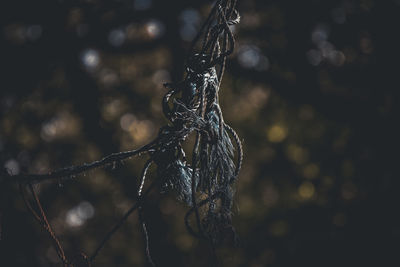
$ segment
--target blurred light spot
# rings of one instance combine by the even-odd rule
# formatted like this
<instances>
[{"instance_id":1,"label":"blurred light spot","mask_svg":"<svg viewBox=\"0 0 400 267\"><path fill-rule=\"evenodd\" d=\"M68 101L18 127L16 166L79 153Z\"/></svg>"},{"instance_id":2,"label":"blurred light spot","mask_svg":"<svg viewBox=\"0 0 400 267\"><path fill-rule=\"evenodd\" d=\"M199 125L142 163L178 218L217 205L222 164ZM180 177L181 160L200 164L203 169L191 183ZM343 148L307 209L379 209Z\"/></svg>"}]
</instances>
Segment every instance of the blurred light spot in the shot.
<instances>
[{"instance_id":1,"label":"blurred light spot","mask_svg":"<svg viewBox=\"0 0 400 267\"><path fill-rule=\"evenodd\" d=\"M260 14L258 14L253 12L251 13L243 13L241 20L243 26L241 27L249 28L249 29L258 27L261 23L262 22Z\"/></svg>"},{"instance_id":2,"label":"blurred light spot","mask_svg":"<svg viewBox=\"0 0 400 267\"><path fill-rule=\"evenodd\" d=\"M96 50L92 49L86 49L88 50L84 50L81 56L81 60L84 66L88 69L94 69L98 66L100 62L100 58L99 54Z\"/></svg>"},{"instance_id":3,"label":"blurred light spot","mask_svg":"<svg viewBox=\"0 0 400 267\"><path fill-rule=\"evenodd\" d=\"M257 110L264 108L267 103L269 98L270 93L270 89L262 86L256 86L249 91L248 91L241 97L240 97L238 102L232 108L232 112L234 120L242 120L251 117L252 115L256 115Z\"/></svg>"},{"instance_id":4,"label":"blurred light spot","mask_svg":"<svg viewBox=\"0 0 400 267\"><path fill-rule=\"evenodd\" d=\"M269 91L260 86L257 86L250 91L248 97L247 96L248 103L257 108L262 108L265 104L269 96Z\"/></svg>"},{"instance_id":5,"label":"blurred light spot","mask_svg":"<svg viewBox=\"0 0 400 267\"><path fill-rule=\"evenodd\" d=\"M132 124L136 121L136 117L131 113L127 113L123 115L120 120L120 125L123 130L128 131L129 131L130 128Z\"/></svg>"},{"instance_id":6,"label":"blurred light spot","mask_svg":"<svg viewBox=\"0 0 400 267\"><path fill-rule=\"evenodd\" d=\"M309 163L311 164L307 164L303 169L303 176L308 179L313 179L317 177L319 173L319 169L318 165L317 165L313 163Z\"/></svg>"},{"instance_id":7,"label":"blurred light spot","mask_svg":"<svg viewBox=\"0 0 400 267\"><path fill-rule=\"evenodd\" d=\"M4 167L8 172L11 175L16 175L20 173L20 166L18 162L14 159L9 159L11 160L6 161L4 165Z\"/></svg>"},{"instance_id":8,"label":"blurred light spot","mask_svg":"<svg viewBox=\"0 0 400 267\"><path fill-rule=\"evenodd\" d=\"M76 210L69 210L67 213L66 218L66 222L68 226L73 227L78 227L83 225L84 224L84 220L78 216L78 214Z\"/></svg>"},{"instance_id":9,"label":"blurred light spot","mask_svg":"<svg viewBox=\"0 0 400 267\"><path fill-rule=\"evenodd\" d=\"M344 53L340 51L334 50L333 50L327 56L330 63L336 66L342 66L345 62L345 58L346 60Z\"/></svg>"},{"instance_id":10,"label":"blurred light spot","mask_svg":"<svg viewBox=\"0 0 400 267\"><path fill-rule=\"evenodd\" d=\"M310 182L304 182L299 186L298 191L299 196L304 199L309 199L313 196L315 192L315 188L313 184Z\"/></svg>"},{"instance_id":11,"label":"blurred light spot","mask_svg":"<svg viewBox=\"0 0 400 267\"><path fill-rule=\"evenodd\" d=\"M152 0L134 0L133 7L134 5L134 9L139 10L145 10L150 8L152 4Z\"/></svg>"},{"instance_id":12,"label":"blurred light spot","mask_svg":"<svg viewBox=\"0 0 400 267\"><path fill-rule=\"evenodd\" d=\"M333 220L333 224L337 226L341 227L345 225L347 220L346 215L343 213L338 213L334 215Z\"/></svg>"},{"instance_id":13,"label":"blurred light spot","mask_svg":"<svg viewBox=\"0 0 400 267\"><path fill-rule=\"evenodd\" d=\"M152 79L153 82L158 85L166 82L170 80L171 79L170 74L167 70L163 69L159 69L161 70L158 70L153 74Z\"/></svg>"},{"instance_id":14,"label":"blurred light spot","mask_svg":"<svg viewBox=\"0 0 400 267\"><path fill-rule=\"evenodd\" d=\"M147 120L135 120L129 127L129 132L131 136L134 141L140 144L142 144L148 140L154 132L155 130L154 124L151 121Z\"/></svg>"},{"instance_id":15,"label":"blurred light spot","mask_svg":"<svg viewBox=\"0 0 400 267\"><path fill-rule=\"evenodd\" d=\"M309 155L307 150L299 146L294 144L290 144L287 148L286 152L289 159L293 161L298 164L302 164L307 162L308 160Z\"/></svg>"},{"instance_id":16,"label":"blurred light spot","mask_svg":"<svg viewBox=\"0 0 400 267\"><path fill-rule=\"evenodd\" d=\"M49 121L43 124L41 130L41 138L46 141L51 141L57 138L60 138L76 136L79 133L81 125L77 118L66 112L61 113L56 115Z\"/></svg>"},{"instance_id":17,"label":"blurred light spot","mask_svg":"<svg viewBox=\"0 0 400 267\"><path fill-rule=\"evenodd\" d=\"M286 128L280 125L274 125L269 129L267 131L267 137L270 142L277 143L281 142L286 138L288 133Z\"/></svg>"},{"instance_id":18,"label":"blurred light spot","mask_svg":"<svg viewBox=\"0 0 400 267\"><path fill-rule=\"evenodd\" d=\"M320 64L322 60L322 54L319 50L313 49L312 49L308 51L306 55L308 60L311 65L316 66Z\"/></svg>"},{"instance_id":19,"label":"blurred light spot","mask_svg":"<svg viewBox=\"0 0 400 267\"><path fill-rule=\"evenodd\" d=\"M341 7L332 9L331 14L333 21L338 24L342 24L346 22L346 13L344 8L339 8Z\"/></svg>"},{"instance_id":20,"label":"blurred light spot","mask_svg":"<svg viewBox=\"0 0 400 267\"><path fill-rule=\"evenodd\" d=\"M145 28L147 33L150 38L155 39L160 37L164 34L165 28L164 24L163 23L155 19L150 21L145 24Z\"/></svg>"},{"instance_id":21,"label":"blurred light spot","mask_svg":"<svg viewBox=\"0 0 400 267\"><path fill-rule=\"evenodd\" d=\"M89 202L85 201L83 202L81 202L77 208L77 212L79 217L86 219L92 218L94 215L94 207Z\"/></svg>"},{"instance_id":22,"label":"blurred light spot","mask_svg":"<svg viewBox=\"0 0 400 267\"><path fill-rule=\"evenodd\" d=\"M243 66L245 68L256 68L261 71L262 70L267 70L269 67L269 63L268 59L264 56L262 56L259 48L253 45L242 45L239 50L238 53L238 58L239 64Z\"/></svg>"},{"instance_id":23,"label":"blurred light spot","mask_svg":"<svg viewBox=\"0 0 400 267\"><path fill-rule=\"evenodd\" d=\"M200 16L198 11L192 8L186 8L188 9L184 9L180 15L180 19L185 23L194 24L198 24L200 21Z\"/></svg>"},{"instance_id":24,"label":"blurred light spot","mask_svg":"<svg viewBox=\"0 0 400 267\"><path fill-rule=\"evenodd\" d=\"M349 181L343 184L342 187L341 191L343 199L347 200L351 200L351 199L355 198L358 191L357 187L351 182Z\"/></svg>"},{"instance_id":25,"label":"blurred light spot","mask_svg":"<svg viewBox=\"0 0 400 267\"><path fill-rule=\"evenodd\" d=\"M255 68L258 71L267 71L269 69L270 65L269 59L265 56L262 55L260 58L258 63Z\"/></svg>"},{"instance_id":26,"label":"blurred light spot","mask_svg":"<svg viewBox=\"0 0 400 267\"><path fill-rule=\"evenodd\" d=\"M101 70L100 75L99 73L101 83L106 87L108 87L108 88L116 85L119 83L119 79L118 75L112 70L106 68Z\"/></svg>"},{"instance_id":27,"label":"blurred light spot","mask_svg":"<svg viewBox=\"0 0 400 267\"><path fill-rule=\"evenodd\" d=\"M269 228L269 232L273 235L279 237L281 237L287 234L289 229L289 226L287 222L282 220L278 221L277 221L271 224Z\"/></svg>"},{"instance_id":28,"label":"blurred light spot","mask_svg":"<svg viewBox=\"0 0 400 267\"><path fill-rule=\"evenodd\" d=\"M29 40L34 41L35 41L41 37L42 33L42 26L40 25L31 25L27 27L26 31L26 35Z\"/></svg>"},{"instance_id":29,"label":"blurred light spot","mask_svg":"<svg viewBox=\"0 0 400 267\"><path fill-rule=\"evenodd\" d=\"M318 49L319 47L321 54L322 52L322 57L325 58L329 57L330 53L332 53L333 52L335 48L332 43L331 43L327 41L323 41L318 43Z\"/></svg>"},{"instance_id":30,"label":"blurred light spot","mask_svg":"<svg viewBox=\"0 0 400 267\"><path fill-rule=\"evenodd\" d=\"M109 43L114 46L117 47L121 46L125 42L126 36L125 32L121 29L114 29L109 33L108 38Z\"/></svg>"},{"instance_id":31,"label":"blurred light spot","mask_svg":"<svg viewBox=\"0 0 400 267\"><path fill-rule=\"evenodd\" d=\"M70 227L78 227L83 225L86 221L87 220L93 217L95 212L94 207L89 202L85 201L83 201L77 206L69 210L66 215L66 224Z\"/></svg>"},{"instance_id":32,"label":"blurred light spot","mask_svg":"<svg viewBox=\"0 0 400 267\"><path fill-rule=\"evenodd\" d=\"M340 67L344 64L346 58L343 52L336 50L334 45L327 40L328 36L328 31L326 26L320 25L315 28L312 34L312 40L316 45L319 49L312 49L307 52L306 56L311 65L317 66L318 65L326 59L330 64Z\"/></svg>"},{"instance_id":33,"label":"blurred light spot","mask_svg":"<svg viewBox=\"0 0 400 267\"><path fill-rule=\"evenodd\" d=\"M103 119L107 121L111 121L115 119L120 116L120 115L126 107L122 101L120 100L122 99L110 99L109 102L104 104L102 108L102 115Z\"/></svg>"},{"instance_id":34,"label":"blurred light spot","mask_svg":"<svg viewBox=\"0 0 400 267\"><path fill-rule=\"evenodd\" d=\"M44 140L49 140L53 139L53 138L57 133L57 123L45 123L42 128L41 135Z\"/></svg>"},{"instance_id":35,"label":"blurred light spot","mask_svg":"<svg viewBox=\"0 0 400 267\"><path fill-rule=\"evenodd\" d=\"M328 39L329 35L329 29L327 25L323 24L320 24L316 26L312 32L311 38L313 42L317 45L318 45L322 42L326 41Z\"/></svg>"},{"instance_id":36,"label":"blurred light spot","mask_svg":"<svg viewBox=\"0 0 400 267\"><path fill-rule=\"evenodd\" d=\"M180 34L182 39L186 41L190 41L196 36L197 32L197 27L200 22L200 16L197 10L196 10L192 8L188 8L184 10L183 10L181 14L180 13L180 18L182 22L182 25L180 29Z\"/></svg>"},{"instance_id":37,"label":"blurred light spot","mask_svg":"<svg viewBox=\"0 0 400 267\"><path fill-rule=\"evenodd\" d=\"M193 25L184 24L180 29L180 33L181 37L184 41L192 41L196 35L197 34L197 30L195 26Z\"/></svg>"}]
</instances>

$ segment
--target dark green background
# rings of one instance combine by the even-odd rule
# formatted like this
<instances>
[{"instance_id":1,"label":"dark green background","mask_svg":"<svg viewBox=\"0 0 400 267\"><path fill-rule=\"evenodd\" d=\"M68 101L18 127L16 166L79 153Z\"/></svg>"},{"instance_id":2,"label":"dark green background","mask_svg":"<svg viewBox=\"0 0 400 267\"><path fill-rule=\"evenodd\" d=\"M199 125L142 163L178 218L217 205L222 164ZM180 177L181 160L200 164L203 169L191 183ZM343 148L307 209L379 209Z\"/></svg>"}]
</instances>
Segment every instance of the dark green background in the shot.
<instances>
[{"instance_id":1,"label":"dark green background","mask_svg":"<svg viewBox=\"0 0 400 267\"><path fill-rule=\"evenodd\" d=\"M243 140L245 159L237 186L234 208L234 225L241 239L241 247L221 247L217 253L223 266L398 266L400 228L398 216L398 155L395 108L398 91L399 42L395 41L398 34L400 1L356 0L331 1L321 0L293 1L238 0L242 21L235 31L237 40L236 53L230 58L220 93L225 120L236 129ZM148 9L138 10L138 1L55 1L21 1L2 1L0 36L1 47L0 118L0 163L16 171L36 173L99 159L109 153L137 148L154 138L160 126L165 124L160 105L165 90L161 83L181 80L187 44L179 33L184 24L181 13L192 7L204 20L210 3L206 1L153 0ZM137 180L145 158L132 158L117 168L99 169L58 184L46 183L36 187L55 231L70 258L82 251L90 254L102 237L133 203L136 196ZM210 266L210 250L206 243L195 239L186 232L183 219L187 207L168 194L160 194L157 189L150 197L145 207L152 254L157 266ZM61 266L46 234L27 211L15 185L2 191L4 209L0 253L0 266ZM145 266L142 236L135 213L98 256L95 266ZM69 226L67 218L83 200L94 206L94 216L78 227ZM154 25L161 27L159 36L151 35ZM94 64L91 68L84 64L84 57ZM321 62L309 57L322 54Z\"/></svg>"}]
</instances>

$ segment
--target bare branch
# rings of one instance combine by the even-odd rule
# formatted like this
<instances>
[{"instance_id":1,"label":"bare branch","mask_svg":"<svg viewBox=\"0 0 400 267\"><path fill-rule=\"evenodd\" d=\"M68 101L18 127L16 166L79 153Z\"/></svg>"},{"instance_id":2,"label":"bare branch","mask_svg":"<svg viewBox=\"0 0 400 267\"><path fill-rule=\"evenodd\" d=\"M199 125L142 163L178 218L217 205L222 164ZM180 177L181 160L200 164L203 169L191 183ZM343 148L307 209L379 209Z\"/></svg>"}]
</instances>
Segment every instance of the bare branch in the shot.
<instances>
[{"instance_id":1,"label":"bare branch","mask_svg":"<svg viewBox=\"0 0 400 267\"><path fill-rule=\"evenodd\" d=\"M10 182L15 182L35 184L48 180L71 179L80 174L87 171L100 167L106 166L110 164L116 163L134 156L151 151L152 147L156 143L157 139L139 149L111 154L107 156L100 160L89 163L85 163L81 165L77 166L72 166L63 168L50 172L46 174L24 174L14 175L6 174L4 179Z\"/></svg>"}]
</instances>

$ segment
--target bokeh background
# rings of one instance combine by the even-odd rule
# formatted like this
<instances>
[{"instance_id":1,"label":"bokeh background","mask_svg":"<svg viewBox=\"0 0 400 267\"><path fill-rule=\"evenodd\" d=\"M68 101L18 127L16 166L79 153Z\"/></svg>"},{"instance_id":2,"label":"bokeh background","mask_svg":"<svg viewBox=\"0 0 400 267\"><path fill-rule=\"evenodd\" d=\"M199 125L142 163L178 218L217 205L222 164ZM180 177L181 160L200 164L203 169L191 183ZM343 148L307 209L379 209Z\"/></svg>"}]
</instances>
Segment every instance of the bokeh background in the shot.
<instances>
[{"instance_id":1,"label":"bokeh background","mask_svg":"<svg viewBox=\"0 0 400 267\"><path fill-rule=\"evenodd\" d=\"M400 22L400 0L308 0L304 1L238 0L243 22L234 29L237 39L235 53L229 60L221 91L221 103L226 121L235 128L243 140L245 159L237 186L234 209L234 225L241 239L240 247L227 246L217 249L221 265L226 266L399 266L400 228L397 166L399 161L396 130L395 101L398 91L399 43L396 39ZM43 173L60 167L92 161L111 153L137 148L155 138L159 127L165 124L160 105L165 90L162 83L182 80L184 61L189 44L208 12L212 2L196 0L124 0L114 1L92 0L54 0L42 1L15 0L2 3L0 21L1 64L0 103L0 164L13 173ZM98 169L59 183L45 183L36 187L51 223L69 257L83 252L90 254L104 235L134 202L136 195L137 179L146 158L134 158L119 166ZM157 266L210 266L210 249L206 243L195 239L186 232L183 220L187 208L170 194L156 190L150 196L145 208L152 254ZM2 186L3 211L0 266L61 266L48 237L24 206L16 185ZM143 240L135 213L98 256L95 266L145 266Z\"/></svg>"}]
</instances>

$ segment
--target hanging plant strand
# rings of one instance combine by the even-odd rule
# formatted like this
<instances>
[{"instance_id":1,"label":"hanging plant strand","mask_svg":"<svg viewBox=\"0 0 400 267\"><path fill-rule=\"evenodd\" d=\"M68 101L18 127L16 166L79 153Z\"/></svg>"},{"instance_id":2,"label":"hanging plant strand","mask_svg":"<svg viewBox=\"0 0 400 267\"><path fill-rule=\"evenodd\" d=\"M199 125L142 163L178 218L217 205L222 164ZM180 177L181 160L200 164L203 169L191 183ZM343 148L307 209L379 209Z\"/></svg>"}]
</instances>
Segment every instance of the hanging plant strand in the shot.
<instances>
[{"instance_id":1,"label":"hanging plant strand","mask_svg":"<svg viewBox=\"0 0 400 267\"><path fill-rule=\"evenodd\" d=\"M211 241L213 248L227 238L235 240L236 235L231 223L231 213L234 191L233 186L238 176L242 163L243 155L241 142L235 131L224 122L218 96L227 57L233 53L235 43L231 27L239 22L240 18L236 8L237 0L221 0L216 2L204 24L192 43L186 63L186 76L183 81L163 85L169 90L163 98L162 107L165 116L169 122L161 128L156 139L137 150L115 153L95 162L64 168L45 174L34 174L6 175L4 181L18 181L27 207L42 226L49 234L58 255L64 266L90 266L106 243L134 211L138 210L140 223L144 237L146 254L149 264L155 266L150 254L150 247L143 206L149 192L157 187L164 191L173 190L176 194L178 199L186 203L190 208L184 218L187 229L192 235ZM137 201L104 238L92 255L88 257L82 253L76 259L69 261L66 257L61 244L52 230L33 185L50 179L59 182L95 168L109 166L138 155L147 155L149 158L143 169L137 193ZM195 142L192 152L192 162L188 162L183 146L191 133L195 134ZM152 164L157 168L155 179L145 191L146 175ZM32 195L35 209L27 198L25 191L26 185Z\"/></svg>"}]
</instances>

